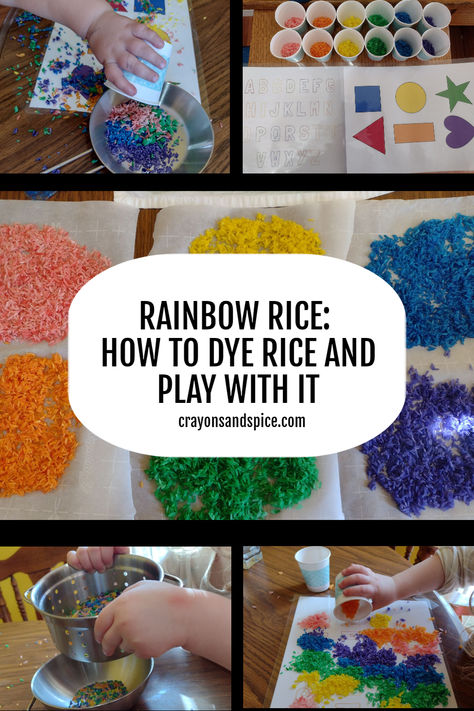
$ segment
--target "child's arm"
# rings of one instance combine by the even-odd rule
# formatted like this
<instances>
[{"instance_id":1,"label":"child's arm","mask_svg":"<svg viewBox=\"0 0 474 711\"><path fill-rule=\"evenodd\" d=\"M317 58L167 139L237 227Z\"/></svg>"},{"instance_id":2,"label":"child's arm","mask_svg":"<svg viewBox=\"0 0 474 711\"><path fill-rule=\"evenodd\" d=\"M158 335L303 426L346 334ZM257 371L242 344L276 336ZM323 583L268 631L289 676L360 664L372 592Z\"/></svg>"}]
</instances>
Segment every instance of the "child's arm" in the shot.
<instances>
[{"instance_id":1,"label":"child's arm","mask_svg":"<svg viewBox=\"0 0 474 711\"><path fill-rule=\"evenodd\" d=\"M372 599L374 609L386 606L399 599L404 599L420 593L436 590L442 587L445 579L444 571L439 557L435 555L416 565L392 577L375 573L370 569L360 565L352 565L342 571L344 579L340 584L345 596L361 595ZM347 586L351 586L349 591Z\"/></svg>"},{"instance_id":2,"label":"child's arm","mask_svg":"<svg viewBox=\"0 0 474 711\"><path fill-rule=\"evenodd\" d=\"M135 87L125 79L121 70L127 70L149 81L157 81L158 75L140 61L138 57L145 59L155 66L163 69L165 61L151 48L146 44L144 39L158 49L163 48L163 40L153 31L143 24L117 14L106 0L83 0L76 2L69 0L3 0L2 4L13 7L20 7L41 16L68 26L80 36L87 39L92 50L104 67L105 74L120 90L132 95L136 93Z\"/></svg>"},{"instance_id":3,"label":"child's arm","mask_svg":"<svg viewBox=\"0 0 474 711\"><path fill-rule=\"evenodd\" d=\"M182 646L189 651L204 657L228 669L231 667L231 604L229 599L210 592L176 587L167 583L151 581L142 581L129 587L115 600L106 606L97 619L94 630L96 640L101 643L105 654L109 656L118 648L135 653L137 656L146 658L161 655L173 647Z\"/></svg>"}]
</instances>

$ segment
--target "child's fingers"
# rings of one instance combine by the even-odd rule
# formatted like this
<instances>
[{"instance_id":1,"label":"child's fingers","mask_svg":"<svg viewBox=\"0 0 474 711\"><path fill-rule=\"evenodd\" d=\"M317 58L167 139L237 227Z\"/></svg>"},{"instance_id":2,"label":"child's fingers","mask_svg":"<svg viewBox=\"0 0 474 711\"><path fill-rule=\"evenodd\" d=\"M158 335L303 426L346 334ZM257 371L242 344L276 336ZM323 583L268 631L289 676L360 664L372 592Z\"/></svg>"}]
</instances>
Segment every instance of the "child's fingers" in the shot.
<instances>
[{"instance_id":1,"label":"child's fingers","mask_svg":"<svg viewBox=\"0 0 474 711\"><path fill-rule=\"evenodd\" d=\"M113 548L101 547L89 547L88 551L90 562L92 566L93 571L104 572L106 568L106 565L104 559L104 552L108 557L110 554L110 562L112 562L113 556Z\"/></svg>"},{"instance_id":2,"label":"child's fingers","mask_svg":"<svg viewBox=\"0 0 474 711\"><path fill-rule=\"evenodd\" d=\"M130 548L128 547L114 547L115 554L129 554L130 552Z\"/></svg>"},{"instance_id":3,"label":"child's fingers","mask_svg":"<svg viewBox=\"0 0 474 711\"><path fill-rule=\"evenodd\" d=\"M120 645L125 644L122 639L122 636L119 630L117 625L113 624L105 633L103 637L101 642L103 651L106 656L111 656L114 652Z\"/></svg>"},{"instance_id":4,"label":"child's fingers","mask_svg":"<svg viewBox=\"0 0 474 711\"><path fill-rule=\"evenodd\" d=\"M365 585L359 585L351 586L350 589L345 589L343 592L344 595L350 597L360 597L358 596L370 598L375 594L374 586L367 584Z\"/></svg>"},{"instance_id":5,"label":"child's fingers","mask_svg":"<svg viewBox=\"0 0 474 711\"><path fill-rule=\"evenodd\" d=\"M166 61L152 48L145 43L138 39L135 39L127 44L127 50L134 56L145 60L149 62L154 66L162 70L166 65Z\"/></svg>"},{"instance_id":6,"label":"child's fingers","mask_svg":"<svg viewBox=\"0 0 474 711\"><path fill-rule=\"evenodd\" d=\"M159 49L164 46L164 42L162 38L155 32L142 23L135 23L133 31L134 36L138 38L148 42L154 46Z\"/></svg>"},{"instance_id":7,"label":"child's fingers","mask_svg":"<svg viewBox=\"0 0 474 711\"><path fill-rule=\"evenodd\" d=\"M93 572L94 568L90 558L89 551L88 547L79 547L76 552L77 556L78 567L88 572Z\"/></svg>"},{"instance_id":8,"label":"child's fingers","mask_svg":"<svg viewBox=\"0 0 474 711\"><path fill-rule=\"evenodd\" d=\"M356 574L351 574L347 576L340 582L339 586L342 590L350 586L361 584L369 584L370 580L369 576L361 573L354 573Z\"/></svg>"},{"instance_id":9,"label":"child's fingers","mask_svg":"<svg viewBox=\"0 0 474 711\"><path fill-rule=\"evenodd\" d=\"M119 62L121 69L125 69L133 74L151 82L156 82L159 77L152 69L148 67L134 55L129 52L125 57L121 57ZM152 53L157 57L156 53Z\"/></svg>"},{"instance_id":10,"label":"child's fingers","mask_svg":"<svg viewBox=\"0 0 474 711\"><path fill-rule=\"evenodd\" d=\"M78 569L80 568L80 566L77 555L76 551L69 551L67 554L67 563L72 567Z\"/></svg>"},{"instance_id":11,"label":"child's fingers","mask_svg":"<svg viewBox=\"0 0 474 711\"><path fill-rule=\"evenodd\" d=\"M123 92L124 94L134 96L136 93L136 87L125 78L120 68L116 62L106 62L104 65L104 70L107 78L116 86L118 90Z\"/></svg>"},{"instance_id":12,"label":"child's fingers","mask_svg":"<svg viewBox=\"0 0 474 711\"><path fill-rule=\"evenodd\" d=\"M103 638L106 633L113 624L114 620L114 600L102 610L97 618L94 627L94 635L95 639L98 643L102 643Z\"/></svg>"},{"instance_id":13,"label":"child's fingers","mask_svg":"<svg viewBox=\"0 0 474 711\"><path fill-rule=\"evenodd\" d=\"M362 565L356 564L352 564L345 569L341 571L342 576L346 576L357 573L361 573L366 575L370 575L373 571L367 567Z\"/></svg>"}]
</instances>

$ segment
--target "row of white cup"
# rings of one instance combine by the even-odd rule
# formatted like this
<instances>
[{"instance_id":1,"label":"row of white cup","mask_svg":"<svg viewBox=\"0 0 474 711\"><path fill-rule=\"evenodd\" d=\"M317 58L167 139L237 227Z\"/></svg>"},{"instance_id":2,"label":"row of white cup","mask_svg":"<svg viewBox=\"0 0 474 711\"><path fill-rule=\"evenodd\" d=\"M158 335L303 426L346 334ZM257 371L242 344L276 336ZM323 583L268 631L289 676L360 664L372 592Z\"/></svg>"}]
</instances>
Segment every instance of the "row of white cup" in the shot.
<instances>
[{"instance_id":1,"label":"row of white cup","mask_svg":"<svg viewBox=\"0 0 474 711\"><path fill-rule=\"evenodd\" d=\"M436 57L441 57L447 54L450 48L449 36L444 31L433 28L426 31L422 36L412 28L402 28L396 31L394 36L389 30L382 28L371 28L364 37L354 29L346 28L337 33L333 39L330 33L325 30L315 28L306 33L303 38L293 29L282 30L273 37L270 44L270 51L274 57L292 62L300 62L305 54L311 59L324 63L330 60L333 48L338 55L351 65L361 54L365 48L369 57L373 61L380 61L391 53L393 58L398 61L416 58L422 61L428 61ZM368 41L376 37L381 39L387 47L386 55L373 55L367 48ZM339 53L339 45L346 40L353 42L360 49L356 55L348 57ZM319 42L325 42L330 47L330 51L322 57L315 57L310 54L311 45ZM402 55L397 51L396 44L399 39L410 45L412 52L409 56ZM282 56L282 48L291 43L298 49L290 56ZM435 55L426 52L423 47L423 39L428 40L435 50Z\"/></svg>"},{"instance_id":2,"label":"row of white cup","mask_svg":"<svg viewBox=\"0 0 474 711\"><path fill-rule=\"evenodd\" d=\"M451 22L451 13L446 6L438 2L430 2L423 8L419 0L402 0L395 6L385 0L373 0L366 7L356 0L346 0L339 5L337 12L332 4L324 0L318 0L309 5L306 12L299 2L293 1L282 2L275 11L275 19L280 28L287 29L286 23L292 18L301 18L301 23L292 28L302 35L309 29L317 27L314 23L317 18L324 17L331 19L331 24L322 28L332 34L337 19L342 28L348 27L345 23L351 17L361 18L360 24L352 29L359 30L366 19L371 28L378 27L368 19L374 15L380 15L388 20L385 29L392 25L394 30L417 26L420 34L434 27L444 30ZM400 21L395 15L401 12L407 13L411 19L409 23ZM434 24L429 23L425 18L430 18Z\"/></svg>"}]
</instances>

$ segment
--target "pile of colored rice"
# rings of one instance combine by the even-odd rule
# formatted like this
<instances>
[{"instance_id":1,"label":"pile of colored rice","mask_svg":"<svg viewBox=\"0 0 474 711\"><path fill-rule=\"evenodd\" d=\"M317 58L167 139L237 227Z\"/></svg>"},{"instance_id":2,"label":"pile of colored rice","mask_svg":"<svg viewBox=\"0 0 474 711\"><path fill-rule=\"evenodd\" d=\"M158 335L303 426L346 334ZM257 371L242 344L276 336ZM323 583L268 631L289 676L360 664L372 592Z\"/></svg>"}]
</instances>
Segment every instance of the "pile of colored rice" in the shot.
<instances>
[{"instance_id":1,"label":"pile of colored rice","mask_svg":"<svg viewBox=\"0 0 474 711\"><path fill-rule=\"evenodd\" d=\"M32 354L9 356L0 368L0 496L21 495L33 491L48 492L55 488L73 457L78 444L74 430L78 423L69 405L67 362L57 353L50 358L42 358Z\"/></svg>"},{"instance_id":2,"label":"pile of colored rice","mask_svg":"<svg viewBox=\"0 0 474 711\"><path fill-rule=\"evenodd\" d=\"M123 682L119 680L108 680L93 683L83 687L76 692L69 705L69 708L89 708L118 699L129 692Z\"/></svg>"},{"instance_id":3,"label":"pile of colored rice","mask_svg":"<svg viewBox=\"0 0 474 711\"><path fill-rule=\"evenodd\" d=\"M472 306L474 299L474 266L472 254L474 223L474 217L458 214L453 218L444 220L432 219L407 230L403 236L384 236L371 243L370 261L367 268L388 282L399 295L405 307L407 324L407 347L423 346L431 350L441 345L447 352L459 340L462 344L465 338L474 336L474 316Z\"/></svg>"},{"instance_id":4,"label":"pile of colored rice","mask_svg":"<svg viewBox=\"0 0 474 711\"><path fill-rule=\"evenodd\" d=\"M474 388L469 389L457 380L434 384L432 377L427 374L421 375L412 367L409 372L405 404L396 421L377 437L361 446L361 451L367 455L367 473L370 489L375 489L377 482L392 496L400 511L408 515L418 515L427 507L449 510L458 500L468 505L474 498Z\"/></svg>"},{"instance_id":5,"label":"pile of colored rice","mask_svg":"<svg viewBox=\"0 0 474 711\"><path fill-rule=\"evenodd\" d=\"M35 342L45 340L51 344L63 340L67 334L69 307L73 298L83 285L99 273L111 266L110 260L98 251L91 251L70 239L66 231L48 226L12 224L0 226L0 333L0 341L8 342L19 339Z\"/></svg>"},{"instance_id":6,"label":"pile of colored rice","mask_svg":"<svg viewBox=\"0 0 474 711\"><path fill-rule=\"evenodd\" d=\"M113 108L105 124L105 135L108 146L114 158L121 163L128 164L133 172L155 173L170 173L179 158L177 150L180 140L178 135L179 122L157 106L151 106L130 100Z\"/></svg>"},{"instance_id":7,"label":"pile of colored rice","mask_svg":"<svg viewBox=\"0 0 474 711\"><path fill-rule=\"evenodd\" d=\"M190 253L295 253L324 254L318 233L304 227L292 221L283 219L274 214L268 222L265 214L257 214L256 219L226 217L218 221L217 228L207 230L192 241L189 249Z\"/></svg>"},{"instance_id":8,"label":"pile of colored rice","mask_svg":"<svg viewBox=\"0 0 474 711\"><path fill-rule=\"evenodd\" d=\"M155 496L162 504L166 515L169 519L204 520L244 520L263 519L270 513L275 513L292 506L309 497L314 489L321 486L314 458L177 458L151 457L146 473L156 484Z\"/></svg>"},{"instance_id":9,"label":"pile of colored rice","mask_svg":"<svg viewBox=\"0 0 474 711\"><path fill-rule=\"evenodd\" d=\"M79 618L96 616L101 612L104 607L119 596L121 591L114 590L106 593L99 593L98 595L89 597L85 600L77 605L74 609L70 611L69 617L79 617Z\"/></svg>"}]
</instances>

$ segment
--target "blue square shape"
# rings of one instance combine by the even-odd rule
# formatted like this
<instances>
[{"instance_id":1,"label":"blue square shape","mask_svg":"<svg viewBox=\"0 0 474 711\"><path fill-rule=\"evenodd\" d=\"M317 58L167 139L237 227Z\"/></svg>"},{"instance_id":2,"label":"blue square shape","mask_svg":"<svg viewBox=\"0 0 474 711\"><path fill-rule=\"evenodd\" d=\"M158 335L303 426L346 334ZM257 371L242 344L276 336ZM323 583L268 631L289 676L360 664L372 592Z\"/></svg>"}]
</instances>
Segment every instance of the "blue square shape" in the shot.
<instances>
[{"instance_id":1,"label":"blue square shape","mask_svg":"<svg viewBox=\"0 0 474 711\"><path fill-rule=\"evenodd\" d=\"M355 112L374 112L381 111L381 105L380 86L354 86L355 98Z\"/></svg>"},{"instance_id":2,"label":"blue square shape","mask_svg":"<svg viewBox=\"0 0 474 711\"><path fill-rule=\"evenodd\" d=\"M134 5L134 12L144 12L149 11L160 12L165 15L165 0L135 0Z\"/></svg>"}]
</instances>

